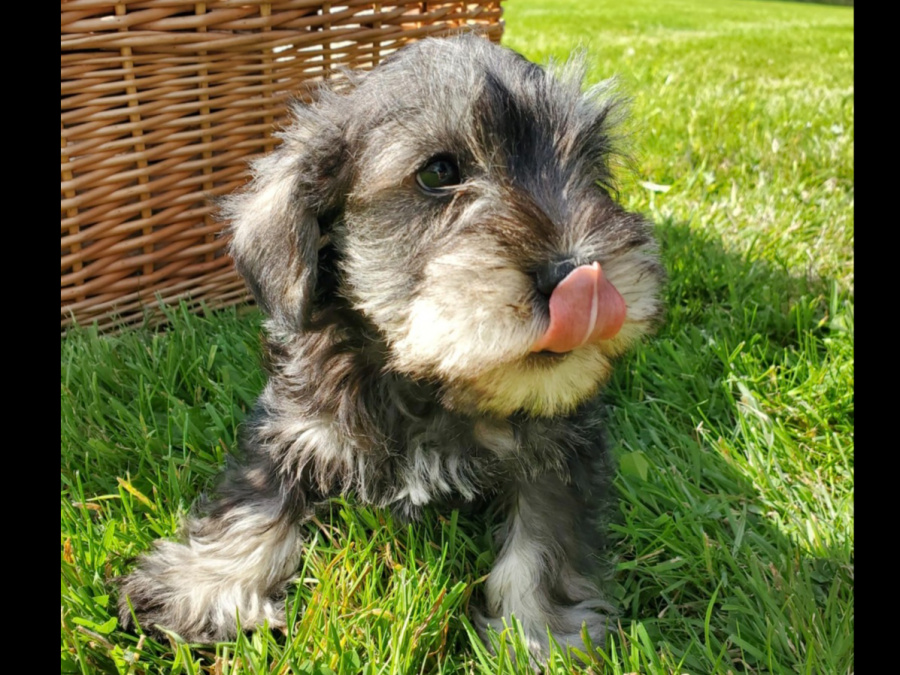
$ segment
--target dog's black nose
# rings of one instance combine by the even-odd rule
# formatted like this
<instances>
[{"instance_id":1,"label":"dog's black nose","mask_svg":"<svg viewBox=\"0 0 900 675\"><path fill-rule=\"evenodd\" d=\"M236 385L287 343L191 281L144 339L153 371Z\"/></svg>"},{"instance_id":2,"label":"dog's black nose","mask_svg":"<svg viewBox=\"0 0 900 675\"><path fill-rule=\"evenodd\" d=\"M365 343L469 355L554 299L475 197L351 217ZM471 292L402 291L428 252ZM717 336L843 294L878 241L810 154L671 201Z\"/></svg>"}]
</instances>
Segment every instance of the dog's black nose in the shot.
<instances>
[{"instance_id":1,"label":"dog's black nose","mask_svg":"<svg viewBox=\"0 0 900 675\"><path fill-rule=\"evenodd\" d=\"M572 260L566 259L567 260L549 262L537 271L536 278L536 283L538 291L545 296L549 297L558 284L571 272L576 268L576 264Z\"/></svg>"}]
</instances>

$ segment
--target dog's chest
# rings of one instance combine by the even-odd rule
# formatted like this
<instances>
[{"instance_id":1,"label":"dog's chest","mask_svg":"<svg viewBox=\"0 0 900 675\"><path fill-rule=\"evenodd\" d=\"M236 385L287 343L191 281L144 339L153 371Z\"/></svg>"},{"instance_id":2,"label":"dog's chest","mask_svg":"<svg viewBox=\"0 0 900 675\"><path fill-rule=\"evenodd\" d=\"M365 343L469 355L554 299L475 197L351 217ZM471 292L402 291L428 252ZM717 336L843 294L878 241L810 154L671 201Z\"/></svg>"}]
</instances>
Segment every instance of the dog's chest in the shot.
<instances>
[{"instance_id":1,"label":"dog's chest","mask_svg":"<svg viewBox=\"0 0 900 675\"><path fill-rule=\"evenodd\" d=\"M413 425L407 430L402 441L402 451L399 455L395 473L397 488L392 498L393 506L401 511L414 510L435 502L471 502L484 493L490 482L490 478L498 473L500 465L492 456L492 452L481 444L471 428L448 419L437 419L426 425Z\"/></svg>"},{"instance_id":2,"label":"dog's chest","mask_svg":"<svg viewBox=\"0 0 900 675\"><path fill-rule=\"evenodd\" d=\"M395 469L396 489L390 499L392 509L413 519L422 507L436 503L459 505L500 492L512 481L525 478L535 470L560 469L565 465L565 451L550 437L535 441L540 435L529 427L514 427L510 422L482 419L473 423L455 423L444 420L409 430ZM535 454L535 446L545 450Z\"/></svg>"}]
</instances>

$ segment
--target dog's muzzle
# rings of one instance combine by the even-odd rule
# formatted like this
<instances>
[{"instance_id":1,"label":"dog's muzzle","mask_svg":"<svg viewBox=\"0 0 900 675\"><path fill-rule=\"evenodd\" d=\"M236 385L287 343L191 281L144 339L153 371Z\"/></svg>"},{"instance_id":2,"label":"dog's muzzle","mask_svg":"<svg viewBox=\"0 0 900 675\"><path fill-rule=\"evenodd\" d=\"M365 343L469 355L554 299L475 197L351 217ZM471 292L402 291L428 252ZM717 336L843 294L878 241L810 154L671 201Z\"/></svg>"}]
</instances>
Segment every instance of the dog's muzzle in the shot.
<instances>
[{"instance_id":1,"label":"dog's muzzle","mask_svg":"<svg viewBox=\"0 0 900 675\"><path fill-rule=\"evenodd\" d=\"M549 299L550 326L532 347L532 352L548 351L558 353L568 352L585 344L613 338L620 330L624 322L627 308L624 299L615 287L605 277L599 263L576 267L553 289Z\"/></svg>"}]
</instances>

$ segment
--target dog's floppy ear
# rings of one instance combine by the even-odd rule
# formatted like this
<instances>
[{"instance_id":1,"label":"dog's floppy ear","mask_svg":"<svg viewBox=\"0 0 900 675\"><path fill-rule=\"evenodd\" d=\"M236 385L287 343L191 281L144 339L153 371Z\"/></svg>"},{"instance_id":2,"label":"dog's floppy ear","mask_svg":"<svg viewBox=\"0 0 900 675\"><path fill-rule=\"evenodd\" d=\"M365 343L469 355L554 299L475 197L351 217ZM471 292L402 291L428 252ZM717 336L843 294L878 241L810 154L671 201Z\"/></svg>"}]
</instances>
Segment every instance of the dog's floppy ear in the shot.
<instances>
[{"instance_id":1,"label":"dog's floppy ear","mask_svg":"<svg viewBox=\"0 0 900 675\"><path fill-rule=\"evenodd\" d=\"M341 124L332 112L340 108L321 99L316 103L294 105L294 123L279 136L284 140L278 150L251 163L253 181L242 191L221 201L221 214L230 220L230 230L233 236L230 251L239 270L260 306L274 322L291 331L301 330L308 321L316 286L318 257L322 234L319 219L321 215L339 210L344 191L342 178L348 171Z\"/></svg>"}]
</instances>

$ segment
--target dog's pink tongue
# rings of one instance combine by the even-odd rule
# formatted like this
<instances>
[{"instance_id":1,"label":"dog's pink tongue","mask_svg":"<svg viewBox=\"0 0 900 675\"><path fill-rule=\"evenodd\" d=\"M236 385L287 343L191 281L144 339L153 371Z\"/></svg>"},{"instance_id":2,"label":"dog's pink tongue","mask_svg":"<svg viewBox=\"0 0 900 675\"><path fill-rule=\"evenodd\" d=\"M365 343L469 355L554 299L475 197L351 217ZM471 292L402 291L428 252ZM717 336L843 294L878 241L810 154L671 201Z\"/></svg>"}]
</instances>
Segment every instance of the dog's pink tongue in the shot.
<instances>
[{"instance_id":1,"label":"dog's pink tongue","mask_svg":"<svg viewBox=\"0 0 900 675\"><path fill-rule=\"evenodd\" d=\"M617 290L604 276L598 262L588 265L580 266L567 275L554 289L549 299L550 325L547 331L532 347L532 352L545 351L561 353L567 352L587 343L612 338L618 333L624 322L626 311L625 301Z\"/></svg>"}]
</instances>

